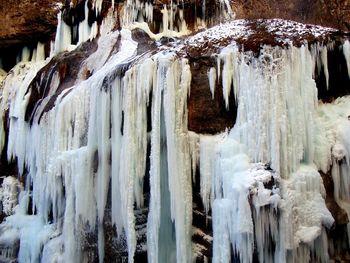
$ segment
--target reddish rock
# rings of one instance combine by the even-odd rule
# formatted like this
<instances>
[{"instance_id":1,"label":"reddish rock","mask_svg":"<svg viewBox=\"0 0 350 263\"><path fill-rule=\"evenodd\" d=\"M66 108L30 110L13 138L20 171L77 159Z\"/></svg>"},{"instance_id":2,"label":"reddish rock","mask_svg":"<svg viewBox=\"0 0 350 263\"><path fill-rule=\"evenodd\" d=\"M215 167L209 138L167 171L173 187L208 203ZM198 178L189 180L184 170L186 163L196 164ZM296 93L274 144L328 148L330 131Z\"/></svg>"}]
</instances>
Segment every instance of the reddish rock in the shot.
<instances>
[{"instance_id":1,"label":"reddish rock","mask_svg":"<svg viewBox=\"0 0 350 263\"><path fill-rule=\"evenodd\" d=\"M58 3L63 2L63 0L41 0L41 1L25 0L27 1L19 0L8 1L4 0L0 0L0 24L2 25L0 28L0 49L6 48L13 45L19 44L23 46L39 40L43 41L50 37L55 31L57 22L57 13L59 12Z\"/></svg>"},{"instance_id":2,"label":"reddish rock","mask_svg":"<svg viewBox=\"0 0 350 263\"><path fill-rule=\"evenodd\" d=\"M350 30L350 0L329 0L325 1L321 0L295 0L291 1L277 0L239 0L234 2L233 7L236 14L236 18L246 18L250 19L263 18L280 18L293 20L304 23L309 23L338 28L344 30Z\"/></svg>"},{"instance_id":3,"label":"reddish rock","mask_svg":"<svg viewBox=\"0 0 350 263\"><path fill-rule=\"evenodd\" d=\"M192 75L191 88L190 95L188 101L188 126L189 130L201 133L215 134L223 131L227 128L231 128L235 122L236 118L236 106L234 100L234 96L230 96L230 102L229 109L226 109L224 100L223 100L221 80L216 81L216 87L213 98L209 88L208 73L210 68L216 66L216 60L209 57L199 57L190 59L190 63Z\"/></svg>"}]
</instances>

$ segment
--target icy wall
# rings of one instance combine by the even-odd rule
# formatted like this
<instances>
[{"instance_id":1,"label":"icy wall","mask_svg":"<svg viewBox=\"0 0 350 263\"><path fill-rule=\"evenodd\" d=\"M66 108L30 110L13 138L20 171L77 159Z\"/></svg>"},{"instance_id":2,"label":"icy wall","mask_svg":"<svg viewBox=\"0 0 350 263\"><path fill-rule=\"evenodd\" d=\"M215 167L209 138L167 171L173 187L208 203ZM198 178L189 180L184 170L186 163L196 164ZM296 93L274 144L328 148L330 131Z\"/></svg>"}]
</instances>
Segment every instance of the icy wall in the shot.
<instances>
[{"instance_id":1,"label":"icy wall","mask_svg":"<svg viewBox=\"0 0 350 263\"><path fill-rule=\"evenodd\" d=\"M88 23L88 12L100 13L103 1L95 1L92 6L84 5L85 19L73 28L65 23L60 13L55 42L51 46L51 54L46 59L40 43L35 51L24 50L18 64L2 80L0 145L2 151L2 186L0 190L1 217L0 232L0 261L9 262L17 258L19 262L190 262L326 262L337 257L345 257L349 249L347 224L350 211L349 131L350 99L350 45L344 33L335 30L280 20L233 20L185 37L189 32L181 9L164 6L161 30L151 32L152 5L129 1L123 11L111 8L102 22ZM219 7L226 12L222 19L230 19L233 15L229 5L223 1ZM198 116L204 112L209 114L198 124ZM198 19L197 26L205 26L205 22Z\"/></svg>"}]
</instances>

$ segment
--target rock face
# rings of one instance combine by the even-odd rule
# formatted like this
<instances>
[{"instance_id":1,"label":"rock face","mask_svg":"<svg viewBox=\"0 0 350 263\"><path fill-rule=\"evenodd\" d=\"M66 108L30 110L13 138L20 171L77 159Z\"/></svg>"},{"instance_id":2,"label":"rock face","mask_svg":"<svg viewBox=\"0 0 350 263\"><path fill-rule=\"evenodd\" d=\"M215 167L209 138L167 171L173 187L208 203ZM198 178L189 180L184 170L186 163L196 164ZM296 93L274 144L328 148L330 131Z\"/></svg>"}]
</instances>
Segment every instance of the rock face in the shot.
<instances>
[{"instance_id":1,"label":"rock face","mask_svg":"<svg viewBox=\"0 0 350 263\"><path fill-rule=\"evenodd\" d=\"M350 30L350 12L349 14L350 6L350 2L347 0L332 0L328 1L316 0L295 0L291 1L275 0L270 1L264 0L247 0L249 1L237 0L234 5L234 9L238 18L249 18L253 19L260 18L280 18L294 20L299 22L316 24L338 28L344 30Z\"/></svg>"},{"instance_id":2,"label":"rock face","mask_svg":"<svg viewBox=\"0 0 350 263\"><path fill-rule=\"evenodd\" d=\"M305 23L310 23L333 27L344 30L350 30L350 4L349 0L311 1L296 0L287 2L280 0L267 1L265 0L255 0L243 1L239 0L232 3L233 10L236 14L236 18L245 18L249 19L266 18L278 18L289 19ZM11 1L0 0L0 22L2 26L0 30L0 50L18 44L22 46L35 42L47 40L55 30L57 22L57 15L60 5L64 4L64 0L22 1L17 0ZM167 1L159 1L154 4L157 13ZM207 4L209 11L213 5L210 0ZM73 1L73 6L79 6L80 1ZM198 3L198 8L203 4ZM195 14L189 14L186 16L192 16ZM207 10L209 17L211 14Z\"/></svg>"},{"instance_id":3,"label":"rock face","mask_svg":"<svg viewBox=\"0 0 350 263\"><path fill-rule=\"evenodd\" d=\"M32 48L36 46L38 41L45 43L54 38L57 22L57 15L59 11L59 5L60 1L45 0L43 1L2 1L0 3L0 24L2 25L0 31L0 56L3 68L7 71L14 65L16 64L16 57L25 45Z\"/></svg>"},{"instance_id":4,"label":"rock face","mask_svg":"<svg viewBox=\"0 0 350 263\"><path fill-rule=\"evenodd\" d=\"M22 46L33 43L33 40L45 42L55 31L57 23L57 14L59 10L58 1L47 0L41 1L0 1L0 13L1 15L0 22L2 26L0 30L0 50L15 45L22 45Z\"/></svg>"}]
</instances>

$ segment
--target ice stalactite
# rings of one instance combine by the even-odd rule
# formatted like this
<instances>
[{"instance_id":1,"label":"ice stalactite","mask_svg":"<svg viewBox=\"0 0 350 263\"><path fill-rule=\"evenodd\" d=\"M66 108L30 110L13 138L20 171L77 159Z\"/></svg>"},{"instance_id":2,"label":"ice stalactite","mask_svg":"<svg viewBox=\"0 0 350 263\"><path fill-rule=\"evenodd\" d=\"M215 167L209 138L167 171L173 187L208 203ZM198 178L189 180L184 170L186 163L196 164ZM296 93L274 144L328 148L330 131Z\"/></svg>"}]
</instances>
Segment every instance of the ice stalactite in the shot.
<instances>
[{"instance_id":1,"label":"ice stalactite","mask_svg":"<svg viewBox=\"0 0 350 263\"><path fill-rule=\"evenodd\" d=\"M228 110L229 104L229 97L233 86L237 88L238 84L232 82L237 78L233 78L239 74L240 73L236 73L238 69L237 70L238 62L237 64L237 59L240 54L238 50L238 47L234 46L231 47L228 47L223 49L220 54L219 57L224 63L223 64L222 72L220 72L220 67L219 69L218 67L218 80L220 77L220 73L222 74L222 80L223 94L226 107ZM235 98L237 99L236 89L234 89L235 93Z\"/></svg>"},{"instance_id":2,"label":"ice stalactite","mask_svg":"<svg viewBox=\"0 0 350 263\"><path fill-rule=\"evenodd\" d=\"M272 176L270 172L265 170L263 165L255 166L249 163L249 158L245 152L245 146L237 142L231 134L223 137L217 146L217 151L213 187L214 185L213 218L213 262L231 262L231 247L233 250L234 256L239 258L240 262L252 262L254 246L254 231L251 207L249 203L250 196L256 191L258 199L255 202L256 207L262 207L267 205L271 205L276 208L279 200L279 194L265 188L261 184L270 180ZM265 233L266 229L262 229L261 232ZM259 229L255 228L256 232ZM262 239L261 243L264 244Z\"/></svg>"},{"instance_id":3,"label":"ice stalactite","mask_svg":"<svg viewBox=\"0 0 350 263\"><path fill-rule=\"evenodd\" d=\"M28 47L24 47L22 50L20 57L20 59L18 56L18 60L20 60L22 62L28 62L30 59L30 51Z\"/></svg>"},{"instance_id":4,"label":"ice stalactite","mask_svg":"<svg viewBox=\"0 0 350 263\"><path fill-rule=\"evenodd\" d=\"M348 72L348 76L350 76L350 43L347 39L343 45L343 52L347 65Z\"/></svg>"},{"instance_id":5,"label":"ice stalactite","mask_svg":"<svg viewBox=\"0 0 350 263\"><path fill-rule=\"evenodd\" d=\"M316 117L317 107L317 90L313 75L316 56L304 46L286 49L263 47L257 59L227 46L222 52L223 65L222 75L223 95L226 101L233 87L238 103L237 121L223 145L217 148L213 185L214 192L213 213L214 241L214 262L225 262L231 257L230 243L242 262L252 262L253 246L254 238L257 246L257 252L261 261L294 262L309 260L319 260L325 263L328 259L328 243L325 237L325 229L333 226L334 220L325 203L325 192L318 168L327 171L331 165L331 150L333 146L333 153L347 167L345 155L347 148L346 136L341 136L347 132L347 127L340 127L336 137L342 141L338 148L328 120L332 117ZM262 162L270 165L275 172L268 177L280 188L266 189L263 182L253 178L255 173L250 169L250 162ZM348 190L337 189L337 185L347 185L347 176L343 176L343 183L337 183L337 167L333 161L333 176L335 184L335 192L342 194L345 200ZM248 200L252 194L255 209L253 213L255 228L252 227L252 215ZM321 54L322 64L326 63L327 47L319 47L326 55ZM247 224L237 226L243 213ZM234 180L234 173L241 174L235 183L223 180ZM342 120L346 126L348 121L345 115ZM348 173L347 168L342 168L344 175ZM231 141L236 143L228 147ZM230 218L237 219L233 223Z\"/></svg>"},{"instance_id":6,"label":"ice stalactite","mask_svg":"<svg viewBox=\"0 0 350 263\"><path fill-rule=\"evenodd\" d=\"M168 162L168 171L170 198L171 217L175 224L176 242L176 258L177 262L188 262L192 260L191 245L192 206L191 172L192 170L190 154L188 144L187 121L187 97L189 94L191 78L191 72L186 60L176 60L171 65L166 75L166 84L163 95L164 102L164 112L168 150L167 154Z\"/></svg>"},{"instance_id":7,"label":"ice stalactite","mask_svg":"<svg viewBox=\"0 0 350 263\"><path fill-rule=\"evenodd\" d=\"M96 20L90 27L88 20L89 11L88 6L88 0L87 2L86 0L84 9L85 15L85 19L79 23L78 30L78 35L79 37L77 45L78 45L88 40L91 40L96 37L97 33L97 24ZM96 1L97 6L96 7L96 12L98 12L98 14L101 10L101 7L102 1ZM63 25L64 27L64 23L63 21Z\"/></svg>"},{"instance_id":8,"label":"ice stalactite","mask_svg":"<svg viewBox=\"0 0 350 263\"><path fill-rule=\"evenodd\" d=\"M54 44L54 48L51 52L52 56L57 54L62 51L70 50L71 42L72 42L70 29L68 25L63 21L61 12L59 12L57 16L58 23L57 27L55 40Z\"/></svg>"},{"instance_id":9,"label":"ice stalactite","mask_svg":"<svg viewBox=\"0 0 350 263\"><path fill-rule=\"evenodd\" d=\"M216 80L217 75L216 73L216 69L214 68L210 68L210 69L208 73L209 85L212 96L213 99L215 94ZM219 75L218 78L220 77Z\"/></svg>"},{"instance_id":10,"label":"ice stalactite","mask_svg":"<svg viewBox=\"0 0 350 263\"><path fill-rule=\"evenodd\" d=\"M63 235L64 257L68 259L76 258L77 263L81 257L78 247L80 231L86 222L93 231L97 222L98 232L103 233L102 225L108 191L109 179L111 175L110 166L110 154L111 92L107 84L108 80L108 74L112 74L121 63L125 62L135 54L137 44L131 40L130 32L123 30L121 34L121 50L112 57L112 63L108 63L93 75L90 79L80 82L75 86L62 92L56 99L56 104L50 112L45 112L45 106L54 94L58 83L53 76L49 94L37 103L36 110L32 125L25 121L25 112L30 94L26 91L38 69L35 64L18 65L19 72L12 72L17 78L23 77L22 86L18 89L14 89L12 80L10 75L4 87L2 108L6 109L9 100L11 127L9 139L8 154L9 158L16 157L20 173L24 172L24 166L28 172L27 176L33 184L33 210L37 210L38 214L42 221L41 225L52 221L57 224L63 218L63 225L61 230ZM99 240L100 259L103 260L103 240ZM23 229L23 225L13 224L13 227ZM128 169L123 172L123 178L127 178ZM129 109L125 109L125 118L128 118ZM125 189L125 183L117 186ZM137 156L132 156L134 165ZM128 199L123 203L128 203L134 199ZM118 108L122 108L122 104L117 104ZM130 218L126 218L125 222L130 222ZM138 187L136 194L140 196ZM135 110L132 116L137 116ZM141 118L141 124L146 125ZM134 207L132 202L128 207ZM52 220L48 217L52 213Z\"/></svg>"},{"instance_id":11,"label":"ice stalactite","mask_svg":"<svg viewBox=\"0 0 350 263\"><path fill-rule=\"evenodd\" d=\"M23 63L17 64L6 78L4 85L3 83L2 102L3 115L5 110L9 109L10 127L7 154L8 161L16 156L18 161L18 169L20 174L22 174L24 170L24 165L26 153L26 145L28 142L26 141L28 128L29 124L24 121L25 117L25 111L30 95L27 91L29 85L38 71L44 64L43 62L36 63ZM18 85L18 81L20 81L20 85Z\"/></svg>"},{"instance_id":12,"label":"ice stalactite","mask_svg":"<svg viewBox=\"0 0 350 263\"><path fill-rule=\"evenodd\" d=\"M188 148L187 117L187 99L191 77L189 66L185 60L176 60L172 54L157 56L158 66L156 80L153 91L152 106L151 158L150 181L151 193L148 229L149 262L160 262L165 259L166 255L162 250L169 251L169 247L165 247L161 240L164 240L164 234L160 231L165 228L169 229L171 221L175 225L176 247L176 256L171 257L172 263L176 258L176 262L190 262L192 257L191 248L192 200L191 179L192 165L189 146ZM170 206L170 222L164 213ZM168 181L168 185L164 185L164 181ZM172 244L168 240L166 244Z\"/></svg>"},{"instance_id":13,"label":"ice stalactite","mask_svg":"<svg viewBox=\"0 0 350 263\"><path fill-rule=\"evenodd\" d=\"M78 38L77 45L74 45L73 42L71 28L63 19L63 15L60 11L57 16L58 23L57 26L55 40L53 45L52 45L50 57L54 56L61 52L66 51L71 51L75 49L79 45L86 41L94 39L97 35L98 31L98 26L96 20L90 27L88 20L88 11L89 13L88 4L87 0L84 8L85 16L84 20L79 23L78 28Z\"/></svg>"},{"instance_id":14,"label":"ice stalactite","mask_svg":"<svg viewBox=\"0 0 350 263\"><path fill-rule=\"evenodd\" d=\"M5 144L5 133L4 122L4 118L3 114L0 114L0 151L1 153L3 149ZM0 81L1 81L1 77L0 76ZM1 85L1 82L0 83Z\"/></svg>"},{"instance_id":15,"label":"ice stalactite","mask_svg":"<svg viewBox=\"0 0 350 263\"><path fill-rule=\"evenodd\" d=\"M259 57L248 63L252 59L251 55L238 52L235 48L225 48L223 54L229 53L224 56L224 64L222 72L222 80L224 96L227 105L232 85L238 101L238 110L236 127L233 131L240 142L246 145L253 162L271 163L271 167L277 172L278 176L286 177L297 168L300 161L313 162L313 112L317 103L317 92L316 85L313 79L313 61L310 53L306 46L298 48L292 47L288 50L278 48L264 47Z\"/></svg>"},{"instance_id":16,"label":"ice stalactite","mask_svg":"<svg viewBox=\"0 0 350 263\"><path fill-rule=\"evenodd\" d=\"M205 210L208 213L210 207L211 207L213 199L213 177L215 170L216 146L221 139L221 135L214 136L204 135L199 135L199 141L200 145L199 150L200 154L199 158L200 162L200 192Z\"/></svg>"}]
</instances>

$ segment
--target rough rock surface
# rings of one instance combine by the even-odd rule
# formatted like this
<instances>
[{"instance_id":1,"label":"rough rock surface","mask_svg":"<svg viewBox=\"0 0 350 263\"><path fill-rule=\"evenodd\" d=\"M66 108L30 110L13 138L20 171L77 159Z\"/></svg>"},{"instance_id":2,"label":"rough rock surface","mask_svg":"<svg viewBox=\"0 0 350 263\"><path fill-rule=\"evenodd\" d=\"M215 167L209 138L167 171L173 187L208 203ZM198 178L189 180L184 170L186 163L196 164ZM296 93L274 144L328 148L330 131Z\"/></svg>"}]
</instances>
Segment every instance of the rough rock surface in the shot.
<instances>
[{"instance_id":1,"label":"rough rock surface","mask_svg":"<svg viewBox=\"0 0 350 263\"><path fill-rule=\"evenodd\" d=\"M48 39L55 31L57 22L57 14L59 11L59 6L60 0L27 1L22 1L18 0L10 1L0 0L0 24L2 25L0 29L0 50L15 45L22 45L31 44L34 40L39 41L39 40L43 41Z\"/></svg>"},{"instance_id":2,"label":"rough rock surface","mask_svg":"<svg viewBox=\"0 0 350 263\"><path fill-rule=\"evenodd\" d=\"M236 12L237 18L248 18L252 19L259 18L279 18L295 20L299 22L316 24L338 28L344 30L350 30L350 0L330 0L326 1L320 0L295 0L291 1L275 0L237 0L234 5L234 11Z\"/></svg>"}]
</instances>

